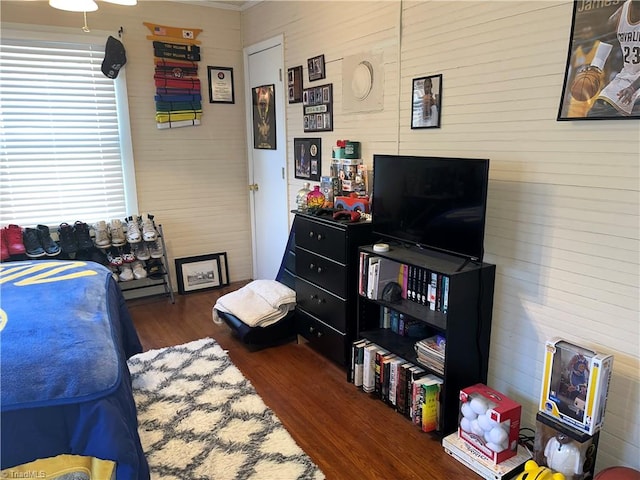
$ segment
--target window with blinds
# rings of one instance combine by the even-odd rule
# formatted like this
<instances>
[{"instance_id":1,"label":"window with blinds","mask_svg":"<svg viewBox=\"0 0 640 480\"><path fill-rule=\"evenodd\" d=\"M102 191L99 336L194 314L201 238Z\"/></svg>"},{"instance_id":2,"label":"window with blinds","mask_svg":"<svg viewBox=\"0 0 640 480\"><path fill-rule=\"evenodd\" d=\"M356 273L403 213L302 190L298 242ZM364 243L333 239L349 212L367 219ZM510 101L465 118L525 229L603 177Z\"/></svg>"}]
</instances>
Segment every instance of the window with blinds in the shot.
<instances>
[{"instance_id":1,"label":"window with blinds","mask_svg":"<svg viewBox=\"0 0 640 480\"><path fill-rule=\"evenodd\" d=\"M134 187L127 183L127 170L133 171L126 99L126 82L119 77L115 81L106 77L101 70L105 45L6 38L3 34L0 55L0 222L3 226L13 223L28 228L39 224L56 226L63 222L73 223L78 220L89 223L116 218L125 218L136 204Z\"/></svg>"}]
</instances>

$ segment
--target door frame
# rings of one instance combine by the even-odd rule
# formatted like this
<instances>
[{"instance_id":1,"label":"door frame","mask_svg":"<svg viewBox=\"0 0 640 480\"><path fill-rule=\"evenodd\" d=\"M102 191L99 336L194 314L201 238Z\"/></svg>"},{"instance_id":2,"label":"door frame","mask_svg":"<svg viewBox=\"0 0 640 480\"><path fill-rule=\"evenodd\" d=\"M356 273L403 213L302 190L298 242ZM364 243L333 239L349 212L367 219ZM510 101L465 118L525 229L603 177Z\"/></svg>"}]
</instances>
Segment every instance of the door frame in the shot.
<instances>
[{"instance_id":1,"label":"door frame","mask_svg":"<svg viewBox=\"0 0 640 480\"><path fill-rule=\"evenodd\" d=\"M282 55L279 66L280 72L280 81L275 87L277 92L276 99L282 99L280 103L276 103L276 109L281 105L283 109L284 119L283 125L276 125L279 130L281 127L286 142L287 136L286 125L287 123L284 81L283 77L284 73L284 34L280 34L271 38L243 48L244 75L246 134L248 179L249 205L251 226L252 258L252 278L254 278L257 271L257 259L256 248L257 240L254 226L256 221L254 198L255 198L249 189L249 185L255 184L254 176L253 161L253 124L252 120L253 110L252 88L250 84L249 71L249 56L264 50L280 45L282 46ZM288 158L288 149L285 144L284 153L284 174L285 185L288 191L289 187Z\"/></svg>"}]
</instances>

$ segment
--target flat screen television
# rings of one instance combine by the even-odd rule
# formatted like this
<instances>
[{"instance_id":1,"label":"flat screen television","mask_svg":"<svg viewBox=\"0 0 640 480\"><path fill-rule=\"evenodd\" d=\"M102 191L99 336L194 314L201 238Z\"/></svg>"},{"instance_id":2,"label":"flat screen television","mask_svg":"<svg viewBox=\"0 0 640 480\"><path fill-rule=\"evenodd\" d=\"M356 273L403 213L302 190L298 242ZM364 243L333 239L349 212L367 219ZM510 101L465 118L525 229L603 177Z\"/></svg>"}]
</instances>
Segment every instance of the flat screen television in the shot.
<instances>
[{"instance_id":1,"label":"flat screen television","mask_svg":"<svg viewBox=\"0 0 640 480\"><path fill-rule=\"evenodd\" d=\"M383 238L421 247L434 249L473 260L482 260L484 252L484 237L489 167L489 159L433 157L375 154L373 160L373 183L371 208L373 233Z\"/></svg>"}]
</instances>

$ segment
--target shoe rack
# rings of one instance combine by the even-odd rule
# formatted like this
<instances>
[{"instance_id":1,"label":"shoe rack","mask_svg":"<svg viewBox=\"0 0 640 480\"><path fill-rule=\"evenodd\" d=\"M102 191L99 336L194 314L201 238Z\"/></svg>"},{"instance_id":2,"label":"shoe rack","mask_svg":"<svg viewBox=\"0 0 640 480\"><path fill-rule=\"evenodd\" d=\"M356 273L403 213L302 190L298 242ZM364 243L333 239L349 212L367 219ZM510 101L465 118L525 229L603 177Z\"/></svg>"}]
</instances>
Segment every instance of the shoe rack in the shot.
<instances>
[{"instance_id":1,"label":"shoe rack","mask_svg":"<svg viewBox=\"0 0 640 480\"><path fill-rule=\"evenodd\" d=\"M168 266L167 251L163 235L162 225L158 224L156 227L163 251L162 257L160 259L164 272L160 278L149 278L135 279L124 282L117 282L126 300L164 294L169 297L172 304L175 303L175 298ZM144 262L146 266L148 260Z\"/></svg>"}]
</instances>

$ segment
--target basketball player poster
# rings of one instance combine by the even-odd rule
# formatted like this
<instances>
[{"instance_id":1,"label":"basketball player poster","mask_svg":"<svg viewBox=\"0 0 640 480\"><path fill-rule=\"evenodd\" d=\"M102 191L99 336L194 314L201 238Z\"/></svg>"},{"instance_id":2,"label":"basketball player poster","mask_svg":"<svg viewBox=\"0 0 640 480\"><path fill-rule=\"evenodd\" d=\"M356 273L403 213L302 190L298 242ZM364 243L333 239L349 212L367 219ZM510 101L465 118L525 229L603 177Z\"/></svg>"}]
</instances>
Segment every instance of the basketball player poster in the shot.
<instances>
[{"instance_id":1,"label":"basketball player poster","mask_svg":"<svg viewBox=\"0 0 640 480\"><path fill-rule=\"evenodd\" d=\"M604 2L596 2L588 0L575 0L573 6L573 17L569 49L564 81L564 85L557 120L585 120L636 119L640 118L640 0L616 0Z\"/></svg>"},{"instance_id":2,"label":"basketball player poster","mask_svg":"<svg viewBox=\"0 0 640 480\"><path fill-rule=\"evenodd\" d=\"M252 92L253 106L253 121L254 143L254 148L259 149L276 149L276 134L275 111L275 85L272 84L254 87Z\"/></svg>"}]
</instances>

